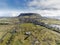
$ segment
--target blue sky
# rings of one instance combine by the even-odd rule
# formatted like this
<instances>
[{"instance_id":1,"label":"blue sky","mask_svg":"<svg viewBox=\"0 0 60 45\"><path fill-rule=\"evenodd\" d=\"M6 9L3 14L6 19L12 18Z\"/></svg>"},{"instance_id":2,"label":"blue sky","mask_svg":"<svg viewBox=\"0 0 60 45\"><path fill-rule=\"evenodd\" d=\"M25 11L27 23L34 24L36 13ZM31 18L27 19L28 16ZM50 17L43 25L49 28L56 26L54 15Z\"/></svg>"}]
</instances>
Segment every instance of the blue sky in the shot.
<instances>
[{"instance_id":1,"label":"blue sky","mask_svg":"<svg viewBox=\"0 0 60 45\"><path fill-rule=\"evenodd\" d=\"M14 17L14 13L17 15L16 13L19 13L24 10L28 10L27 7L28 9L27 4L28 0L0 0L0 16L11 16L13 15ZM10 15L10 14L11 14L12 15Z\"/></svg>"},{"instance_id":2,"label":"blue sky","mask_svg":"<svg viewBox=\"0 0 60 45\"><path fill-rule=\"evenodd\" d=\"M11 9L15 10L19 10L27 8L25 6L27 5L25 5L27 1L21 0L0 0L0 9L4 9L5 11L5 9L10 10L8 9L13 10Z\"/></svg>"},{"instance_id":3,"label":"blue sky","mask_svg":"<svg viewBox=\"0 0 60 45\"><path fill-rule=\"evenodd\" d=\"M0 0L0 10L29 10L28 2L33 1L31 0Z\"/></svg>"},{"instance_id":4,"label":"blue sky","mask_svg":"<svg viewBox=\"0 0 60 45\"><path fill-rule=\"evenodd\" d=\"M60 1L58 0L0 0L0 16L16 16L23 12L31 12L38 13L44 16L60 16Z\"/></svg>"}]
</instances>

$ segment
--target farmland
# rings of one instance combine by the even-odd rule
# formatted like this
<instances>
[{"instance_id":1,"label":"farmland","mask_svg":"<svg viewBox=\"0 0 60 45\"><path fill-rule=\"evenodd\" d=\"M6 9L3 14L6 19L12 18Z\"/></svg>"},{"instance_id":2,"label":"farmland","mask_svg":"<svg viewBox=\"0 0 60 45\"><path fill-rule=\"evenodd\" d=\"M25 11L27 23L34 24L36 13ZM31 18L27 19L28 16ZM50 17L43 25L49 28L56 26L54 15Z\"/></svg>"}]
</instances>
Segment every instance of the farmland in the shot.
<instances>
[{"instance_id":1,"label":"farmland","mask_svg":"<svg viewBox=\"0 0 60 45\"><path fill-rule=\"evenodd\" d=\"M38 23L34 20L27 19L27 20L25 23L23 19L22 18L23 22L22 20L23 23L22 24L20 19L15 17L16 18L5 18L5 21L3 17L0 21L0 45L60 45L60 33L59 33L55 31L52 30L54 29L50 29L43 26L45 25L39 25L40 23L39 24L35 24ZM53 23L53 21L50 22L52 23L49 23L49 22L45 20L42 20L40 21L45 23L41 23L42 24L46 23L50 24L55 24L57 23ZM8 22L8 24L5 23ZM55 19L54 21L55 22ZM27 22L28 21L30 22ZM31 23L31 21L32 21L32 22ZM35 21L35 22L34 23L34 21ZM47 22L45 22L45 21L46 21Z\"/></svg>"},{"instance_id":2,"label":"farmland","mask_svg":"<svg viewBox=\"0 0 60 45\"><path fill-rule=\"evenodd\" d=\"M35 25L31 23L24 23L24 24L19 24L19 25L5 25L5 27L4 27L4 25L1 25L1 27L3 27L3 28L1 28L1 31L0 34L1 36L0 36L1 42L0 42L0 45L32 45L34 43L35 44L34 40L36 39L38 41L39 40L39 44L44 45L45 44L45 45L48 45L47 43L48 43L47 41L48 40L50 45L52 45L52 44L54 45L57 44L56 41L58 41L60 39L60 35L58 33L54 32L44 27L38 25ZM25 35L25 32L31 32L31 33L28 38L26 38L27 37L27 35ZM12 33L14 29L15 26L18 26L18 27L16 27L17 29L16 29L17 32ZM44 42L45 39L47 40ZM49 40L50 38L52 41ZM4 28L6 28L5 30ZM55 40L57 40L55 41ZM42 41L40 42L40 41ZM10 28L9 28L10 27ZM4 29L4 30L3 29ZM4 35L5 35L5 36ZM44 35L44 36L43 36ZM4 37L3 36L4 36ZM2 37L3 37L3 38ZM25 39L26 38L26 39ZM50 43L51 42L51 43Z\"/></svg>"},{"instance_id":3,"label":"farmland","mask_svg":"<svg viewBox=\"0 0 60 45\"><path fill-rule=\"evenodd\" d=\"M60 25L60 20L56 19L47 19L43 20L40 21L50 24L55 24Z\"/></svg>"}]
</instances>

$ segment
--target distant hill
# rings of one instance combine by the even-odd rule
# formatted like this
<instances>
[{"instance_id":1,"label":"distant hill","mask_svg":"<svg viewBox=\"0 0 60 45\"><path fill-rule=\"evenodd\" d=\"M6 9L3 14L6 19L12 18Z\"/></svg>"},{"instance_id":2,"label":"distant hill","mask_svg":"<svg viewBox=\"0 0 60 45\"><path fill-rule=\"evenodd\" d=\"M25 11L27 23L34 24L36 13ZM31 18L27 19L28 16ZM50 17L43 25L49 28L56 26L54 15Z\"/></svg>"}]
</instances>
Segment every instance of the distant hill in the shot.
<instances>
[{"instance_id":1,"label":"distant hill","mask_svg":"<svg viewBox=\"0 0 60 45\"><path fill-rule=\"evenodd\" d=\"M32 36L31 34L30 37L25 38L25 40L28 40L29 38L30 42L35 43L33 45L37 42L39 42L38 45L60 45L60 35L59 37L60 34L54 31L52 30L54 29L49 29L45 27L40 25L36 25L39 24L43 24L44 25L45 22L41 22L43 20L47 22L47 20L51 21L52 20L48 20L51 18L43 17L39 14L35 13L22 13L18 16L20 21L21 22L24 24L20 24L20 27L22 27L21 31L22 30L26 31L24 32L29 31L27 33L31 32ZM33 23L37 23L37 24L33 24ZM29 44L25 43L28 45L31 45ZM40 22L36 22L39 21L40 21ZM31 24L31 22L32 22L32 23Z\"/></svg>"},{"instance_id":2,"label":"distant hill","mask_svg":"<svg viewBox=\"0 0 60 45\"><path fill-rule=\"evenodd\" d=\"M47 25L47 22L49 24L50 23L54 24L56 22L56 20L53 20L49 18L43 17L40 14L37 14L37 13L22 13L18 17L12 17L12 18L10 18L8 17L8 18L0 18L0 45L60 45L60 33L58 33L58 31L60 32L59 29L50 27ZM9 22L9 24L4 22ZM2 21L3 23L1 23ZM46 23L46 25L45 24ZM20 23L21 22L21 23ZM48 28L47 28L48 27ZM56 29L56 30L55 30ZM58 31L57 31L58 30Z\"/></svg>"},{"instance_id":3,"label":"distant hill","mask_svg":"<svg viewBox=\"0 0 60 45\"><path fill-rule=\"evenodd\" d=\"M30 18L41 18L41 15L36 13L21 13L18 17Z\"/></svg>"},{"instance_id":4,"label":"distant hill","mask_svg":"<svg viewBox=\"0 0 60 45\"><path fill-rule=\"evenodd\" d=\"M33 20L41 20L42 18L43 17L39 14L35 13L21 13L18 17L21 22L24 21L25 22L29 22Z\"/></svg>"},{"instance_id":5,"label":"distant hill","mask_svg":"<svg viewBox=\"0 0 60 45\"><path fill-rule=\"evenodd\" d=\"M33 13L22 13L17 17L24 16L30 16L35 15L39 15L41 14Z\"/></svg>"}]
</instances>

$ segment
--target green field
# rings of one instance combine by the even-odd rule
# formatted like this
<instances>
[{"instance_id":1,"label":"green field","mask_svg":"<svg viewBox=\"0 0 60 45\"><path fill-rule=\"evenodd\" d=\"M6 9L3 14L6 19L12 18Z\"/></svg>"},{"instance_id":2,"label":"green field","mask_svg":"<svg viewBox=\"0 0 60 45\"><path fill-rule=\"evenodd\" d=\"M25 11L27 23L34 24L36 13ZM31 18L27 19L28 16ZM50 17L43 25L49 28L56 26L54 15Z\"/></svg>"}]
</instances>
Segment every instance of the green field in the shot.
<instances>
[{"instance_id":1,"label":"green field","mask_svg":"<svg viewBox=\"0 0 60 45\"><path fill-rule=\"evenodd\" d=\"M50 24L55 24L60 25L60 20L54 19L47 19L45 20L41 20L42 22Z\"/></svg>"},{"instance_id":2,"label":"green field","mask_svg":"<svg viewBox=\"0 0 60 45\"><path fill-rule=\"evenodd\" d=\"M9 22L11 22L12 24L8 24L8 25L0 25L0 45L60 45L60 33L56 32L50 29L48 29L42 26L31 23L22 23L22 24L18 23L19 21L18 19L15 18L15 19L13 18L12 20L14 21L10 21L11 19L10 20L8 18ZM49 21L47 21L47 23L51 24L51 22L52 22L52 24L54 24L54 22L56 23L55 21L54 22L52 21L49 23ZM46 20L44 21L42 20L42 22L45 22ZM26 33L30 33L30 34L26 34ZM16 24L17 23L17 24Z\"/></svg>"}]
</instances>

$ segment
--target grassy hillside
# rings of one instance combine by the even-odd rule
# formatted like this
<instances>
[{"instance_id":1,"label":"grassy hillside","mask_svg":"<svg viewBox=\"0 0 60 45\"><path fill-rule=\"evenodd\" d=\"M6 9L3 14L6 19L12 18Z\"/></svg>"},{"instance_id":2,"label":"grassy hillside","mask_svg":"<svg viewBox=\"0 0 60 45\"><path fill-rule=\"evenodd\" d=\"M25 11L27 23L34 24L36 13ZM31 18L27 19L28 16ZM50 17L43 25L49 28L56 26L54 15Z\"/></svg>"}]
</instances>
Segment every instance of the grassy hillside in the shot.
<instances>
[{"instance_id":1,"label":"grassy hillside","mask_svg":"<svg viewBox=\"0 0 60 45\"><path fill-rule=\"evenodd\" d=\"M31 21L35 22L35 20L38 20L39 21L40 20L41 22L48 23L48 24L58 24L59 22L58 22L59 20L58 21L57 20L52 20L50 19L50 20L49 19L43 20L43 19L40 20L40 18L34 18L32 16L33 20L30 19L30 17L29 18L27 18L27 21L30 21L30 22L25 22L25 20L23 19L26 18L26 16L24 18L21 18L21 20L19 18L2 18L2 19L0 19L0 45L60 45L60 33L53 31L53 29L49 29L39 25L32 23ZM5 24L6 22L9 22L9 24ZM23 23L20 23L21 21L22 20ZM36 19L34 20L34 19ZM29 19L29 20L28 19ZM38 19L39 19L39 20ZM1 24L2 23L2 24Z\"/></svg>"},{"instance_id":2,"label":"grassy hillside","mask_svg":"<svg viewBox=\"0 0 60 45\"><path fill-rule=\"evenodd\" d=\"M14 28L13 26L3 39L2 43L1 41L0 44L1 45L38 45L36 44L41 45L60 45L60 34L56 32L52 31L51 30L41 26L32 24L33 23L22 23L24 24L14 25L17 26L15 30L17 31L14 33L12 33L12 32L14 29L12 28ZM26 34L26 32L29 33L31 34ZM4 34L4 33L3 32L3 34ZM11 31L11 30L12 30L12 31Z\"/></svg>"},{"instance_id":3,"label":"grassy hillside","mask_svg":"<svg viewBox=\"0 0 60 45\"><path fill-rule=\"evenodd\" d=\"M39 45L58 45L57 43L60 43L60 42L57 41L60 41L59 39L60 39L60 35L58 33L54 32L44 27L38 25L35 25L30 23L21 24L20 27L21 28L20 30L21 30L22 34L21 35L23 34L24 35L24 37L19 40L23 40L23 44L25 43L25 45L27 45L27 42L28 42L28 45L31 45L32 43L36 44L36 41L39 41ZM25 35L24 34L25 32L31 32L31 35L29 35L29 37L26 40L23 40L25 38ZM28 41L26 42L26 41ZM19 36L20 36L20 35ZM35 41L34 41L35 40Z\"/></svg>"},{"instance_id":4,"label":"grassy hillside","mask_svg":"<svg viewBox=\"0 0 60 45\"><path fill-rule=\"evenodd\" d=\"M60 20L56 19L48 19L50 18L44 20L40 20L45 23L51 24L55 24L60 25Z\"/></svg>"}]
</instances>

